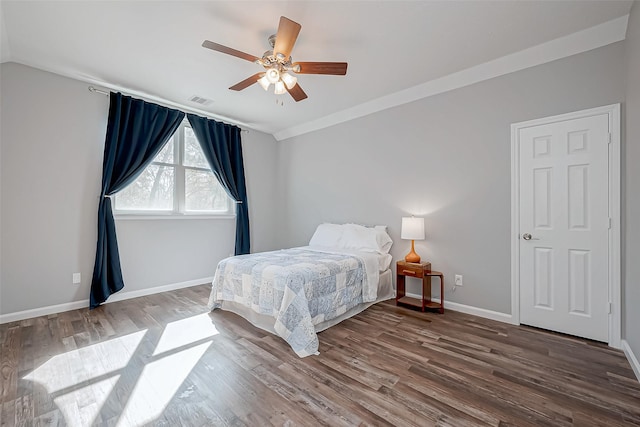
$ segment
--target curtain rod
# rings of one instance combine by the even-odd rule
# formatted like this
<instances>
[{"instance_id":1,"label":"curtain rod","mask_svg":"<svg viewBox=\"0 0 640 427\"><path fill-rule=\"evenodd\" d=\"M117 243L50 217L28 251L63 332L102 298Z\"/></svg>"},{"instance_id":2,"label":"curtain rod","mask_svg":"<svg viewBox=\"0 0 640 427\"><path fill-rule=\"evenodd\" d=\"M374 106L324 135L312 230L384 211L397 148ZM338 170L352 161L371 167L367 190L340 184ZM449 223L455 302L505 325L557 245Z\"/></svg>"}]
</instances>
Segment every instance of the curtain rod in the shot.
<instances>
[{"instance_id":1,"label":"curtain rod","mask_svg":"<svg viewBox=\"0 0 640 427\"><path fill-rule=\"evenodd\" d=\"M110 93L96 88L92 86L89 86L88 89L89 91L101 94L108 96L110 95Z\"/></svg>"},{"instance_id":2,"label":"curtain rod","mask_svg":"<svg viewBox=\"0 0 640 427\"><path fill-rule=\"evenodd\" d=\"M171 106L171 108L178 108L182 110L186 110L191 112L205 115L213 118L217 120L221 120L237 126L241 129L241 132L249 133L249 130L244 128L230 120L222 119L200 111L183 107L177 104ZM107 96L111 93L97 88L91 85L87 87L90 92L101 94ZM153 102L157 102L155 99ZM139 96L138 94L134 96Z\"/></svg>"}]
</instances>

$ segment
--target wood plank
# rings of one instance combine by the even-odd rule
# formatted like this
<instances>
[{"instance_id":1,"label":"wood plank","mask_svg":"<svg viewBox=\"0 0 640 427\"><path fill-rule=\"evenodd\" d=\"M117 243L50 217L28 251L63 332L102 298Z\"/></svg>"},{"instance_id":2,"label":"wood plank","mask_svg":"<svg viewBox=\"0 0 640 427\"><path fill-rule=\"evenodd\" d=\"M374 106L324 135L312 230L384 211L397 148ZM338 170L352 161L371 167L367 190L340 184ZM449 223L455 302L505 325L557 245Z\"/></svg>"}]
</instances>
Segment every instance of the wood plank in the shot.
<instances>
[{"instance_id":1,"label":"wood plank","mask_svg":"<svg viewBox=\"0 0 640 427\"><path fill-rule=\"evenodd\" d=\"M381 303L319 334L321 355L299 359L283 339L258 329L235 314L218 310L210 313L207 307L210 284L103 305L95 310L83 309L0 325L2 352L0 358L0 415L3 425L107 425L127 424L124 408L134 396L141 411L154 409L166 391L149 389L140 395L141 377L152 365L206 346L205 351L183 378L177 378L178 368L162 373L174 386L149 424L190 426L213 425L244 426L320 425L333 426L395 425L408 426L539 426L640 426L640 386L623 353L600 343L527 327L514 326L451 311L443 315L401 308L392 303ZM204 314L217 332L156 352L165 335L181 321ZM123 366L115 366L107 360L131 334L143 334ZM48 380L65 385L47 389L46 383L28 381L27 376L54 360L60 367ZM162 378L154 378L156 387L162 387Z\"/></svg>"},{"instance_id":2,"label":"wood plank","mask_svg":"<svg viewBox=\"0 0 640 427\"><path fill-rule=\"evenodd\" d=\"M15 325L12 327L4 327L2 333L2 351L0 355L0 401L6 402L15 400L17 395L18 371L22 339L21 335L22 331L20 326Z\"/></svg>"}]
</instances>

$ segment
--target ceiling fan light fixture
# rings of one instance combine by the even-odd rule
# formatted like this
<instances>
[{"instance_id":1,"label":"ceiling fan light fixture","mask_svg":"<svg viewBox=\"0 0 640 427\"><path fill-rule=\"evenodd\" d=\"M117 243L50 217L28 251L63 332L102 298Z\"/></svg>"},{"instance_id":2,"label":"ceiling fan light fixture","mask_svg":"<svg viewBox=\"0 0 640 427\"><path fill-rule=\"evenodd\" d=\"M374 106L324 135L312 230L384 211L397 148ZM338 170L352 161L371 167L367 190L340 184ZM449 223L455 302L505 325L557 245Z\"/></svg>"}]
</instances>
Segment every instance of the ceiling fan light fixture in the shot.
<instances>
[{"instance_id":1,"label":"ceiling fan light fixture","mask_svg":"<svg viewBox=\"0 0 640 427\"><path fill-rule=\"evenodd\" d=\"M258 82L262 88L266 91L267 91L270 85L270 83L268 79L266 78L266 74L259 79L258 78Z\"/></svg>"},{"instance_id":2,"label":"ceiling fan light fixture","mask_svg":"<svg viewBox=\"0 0 640 427\"><path fill-rule=\"evenodd\" d=\"M280 80L280 74L277 68L271 68L266 71L265 77L269 82L270 83L274 83L274 84Z\"/></svg>"},{"instance_id":3,"label":"ceiling fan light fixture","mask_svg":"<svg viewBox=\"0 0 640 427\"><path fill-rule=\"evenodd\" d=\"M286 93L285 85L282 80L279 80L279 81L275 83L275 88L274 93L277 95L281 95Z\"/></svg>"},{"instance_id":4,"label":"ceiling fan light fixture","mask_svg":"<svg viewBox=\"0 0 640 427\"><path fill-rule=\"evenodd\" d=\"M297 78L286 72L281 74L281 78L284 83L288 89L292 89L297 83Z\"/></svg>"},{"instance_id":5,"label":"ceiling fan light fixture","mask_svg":"<svg viewBox=\"0 0 640 427\"><path fill-rule=\"evenodd\" d=\"M263 71L255 74L228 88L237 92L243 90L257 82L267 92L273 82L275 86L275 94L282 94L287 93L297 102L307 99L307 95L298 83L296 74L318 74L342 76L346 74L348 64L344 62L306 62L294 63L290 54L297 39L302 26L298 23L281 15L279 22L277 33L269 37L270 50L265 51L261 58L205 39L201 46L205 48L242 59L259 65L263 67Z\"/></svg>"}]
</instances>

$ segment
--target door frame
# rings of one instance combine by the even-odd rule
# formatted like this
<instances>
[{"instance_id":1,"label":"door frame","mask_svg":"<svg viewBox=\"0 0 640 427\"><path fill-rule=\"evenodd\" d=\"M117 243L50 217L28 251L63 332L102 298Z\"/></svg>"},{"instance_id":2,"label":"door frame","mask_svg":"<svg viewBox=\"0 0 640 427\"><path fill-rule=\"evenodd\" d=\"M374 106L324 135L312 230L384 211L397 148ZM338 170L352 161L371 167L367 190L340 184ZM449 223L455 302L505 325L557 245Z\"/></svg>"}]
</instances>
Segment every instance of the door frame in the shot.
<instances>
[{"instance_id":1,"label":"door frame","mask_svg":"<svg viewBox=\"0 0 640 427\"><path fill-rule=\"evenodd\" d=\"M620 166L621 162L620 139L620 103L527 121L511 124L511 303L511 311L512 323L520 325L520 245L519 238L520 226L519 219L520 215L519 172L519 131L524 128L604 114L608 115L610 133L608 167L608 188L609 192L608 203L611 224L608 235L608 265L609 269L608 280L610 310L608 318L609 322L609 334L608 342L609 346L620 349L621 345L621 252L621 175Z\"/></svg>"}]
</instances>

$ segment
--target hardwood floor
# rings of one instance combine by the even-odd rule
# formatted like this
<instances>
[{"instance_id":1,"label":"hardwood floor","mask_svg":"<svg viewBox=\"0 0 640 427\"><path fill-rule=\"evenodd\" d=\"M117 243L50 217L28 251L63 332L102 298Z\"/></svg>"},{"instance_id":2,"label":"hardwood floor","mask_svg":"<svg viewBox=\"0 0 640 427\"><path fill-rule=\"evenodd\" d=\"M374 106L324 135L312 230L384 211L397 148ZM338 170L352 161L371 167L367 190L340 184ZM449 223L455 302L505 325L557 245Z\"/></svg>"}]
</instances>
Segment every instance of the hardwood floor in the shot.
<instances>
[{"instance_id":1,"label":"hardwood floor","mask_svg":"<svg viewBox=\"0 0 640 427\"><path fill-rule=\"evenodd\" d=\"M412 426L538 426L542 425L611 426L640 425L640 386L622 352L594 342L524 327L517 327L451 311L445 314L419 313L384 302L320 334L320 355L299 359L282 339L261 331L236 315L218 310L210 314L206 306L210 286L204 285L105 305L93 311L85 309L0 325L1 354L1 426L88 425L123 426L145 425L172 426L244 425L251 426L342 426L375 425Z\"/></svg>"}]
</instances>

